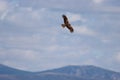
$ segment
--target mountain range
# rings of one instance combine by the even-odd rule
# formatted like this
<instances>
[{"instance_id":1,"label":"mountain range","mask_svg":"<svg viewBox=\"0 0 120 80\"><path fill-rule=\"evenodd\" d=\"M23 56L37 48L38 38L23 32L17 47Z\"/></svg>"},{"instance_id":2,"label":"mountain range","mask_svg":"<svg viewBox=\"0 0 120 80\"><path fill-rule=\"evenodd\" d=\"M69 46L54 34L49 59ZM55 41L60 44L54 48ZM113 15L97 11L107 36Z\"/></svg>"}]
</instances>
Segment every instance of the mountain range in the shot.
<instances>
[{"instance_id":1,"label":"mountain range","mask_svg":"<svg viewBox=\"0 0 120 80\"><path fill-rule=\"evenodd\" d=\"M48 70L37 72L24 71L22 70L16 69L0 64L0 80L120 80L120 72L117 72L105 69L91 65L78 66L74 66L72 65L59 68Z\"/></svg>"}]
</instances>

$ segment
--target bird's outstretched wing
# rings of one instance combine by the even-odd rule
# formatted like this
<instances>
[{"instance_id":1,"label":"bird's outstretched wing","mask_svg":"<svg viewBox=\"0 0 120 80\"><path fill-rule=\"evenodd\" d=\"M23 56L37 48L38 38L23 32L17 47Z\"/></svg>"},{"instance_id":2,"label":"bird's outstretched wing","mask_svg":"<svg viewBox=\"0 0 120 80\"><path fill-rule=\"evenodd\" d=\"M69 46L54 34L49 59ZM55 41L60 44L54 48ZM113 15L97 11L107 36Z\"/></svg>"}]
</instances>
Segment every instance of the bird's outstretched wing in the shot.
<instances>
[{"instance_id":1,"label":"bird's outstretched wing","mask_svg":"<svg viewBox=\"0 0 120 80\"><path fill-rule=\"evenodd\" d=\"M69 23L68 19L66 15L62 15L64 22L64 24L69 24Z\"/></svg>"},{"instance_id":2,"label":"bird's outstretched wing","mask_svg":"<svg viewBox=\"0 0 120 80\"><path fill-rule=\"evenodd\" d=\"M68 20L67 16L66 15L62 15L64 22L64 24L62 24L63 29L65 27L67 27L70 31L71 32L75 31L74 30Z\"/></svg>"}]
</instances>

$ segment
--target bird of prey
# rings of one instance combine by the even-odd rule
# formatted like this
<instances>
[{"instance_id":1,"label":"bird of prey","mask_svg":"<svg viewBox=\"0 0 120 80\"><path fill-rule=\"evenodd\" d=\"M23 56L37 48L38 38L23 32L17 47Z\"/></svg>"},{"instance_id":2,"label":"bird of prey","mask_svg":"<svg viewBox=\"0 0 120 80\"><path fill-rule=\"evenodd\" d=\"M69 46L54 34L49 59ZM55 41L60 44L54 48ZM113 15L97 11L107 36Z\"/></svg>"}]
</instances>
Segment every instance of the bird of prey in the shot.
<instances>
[{"instance_id":1,"label":"bird of prey","mask_svg":"<svg viewBox=\"0 0 120 80\"><path fill-rule=\"evenodd\" d=\"M71 34L74 30L68 20L67 16L63 14L62 16L64 21L64 22L65 23L60 25L64 28L66 27L70 30Z\"/></svg>"}]
</instances>

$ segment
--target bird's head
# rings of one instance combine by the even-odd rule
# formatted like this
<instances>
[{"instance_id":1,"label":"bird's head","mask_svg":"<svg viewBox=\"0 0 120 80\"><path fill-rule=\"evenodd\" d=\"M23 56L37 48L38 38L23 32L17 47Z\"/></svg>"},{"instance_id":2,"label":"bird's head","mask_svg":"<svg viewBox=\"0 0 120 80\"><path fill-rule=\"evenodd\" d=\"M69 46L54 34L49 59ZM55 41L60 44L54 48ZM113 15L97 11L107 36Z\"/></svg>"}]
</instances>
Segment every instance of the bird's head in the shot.
<instances>
[{"instance_id":1,"label":"bird's head","mask_svg":"<svg viewBox=\"0 0 120 80\"><path fill-rule=\"evenodd\" d=\"M67 16L63 14L62 16L63 18Z\"/></svg>"}]
</instances>

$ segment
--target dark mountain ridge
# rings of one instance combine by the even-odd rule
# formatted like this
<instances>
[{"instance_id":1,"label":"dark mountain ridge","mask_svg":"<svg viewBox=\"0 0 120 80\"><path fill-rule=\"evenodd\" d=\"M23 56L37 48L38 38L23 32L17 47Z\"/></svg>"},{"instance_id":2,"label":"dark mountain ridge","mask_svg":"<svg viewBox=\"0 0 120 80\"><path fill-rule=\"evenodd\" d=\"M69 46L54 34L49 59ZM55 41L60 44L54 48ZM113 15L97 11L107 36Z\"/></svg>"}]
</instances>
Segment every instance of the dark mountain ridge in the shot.
<instances>
[{"instance_id":1,"label":"dark mountain ridge","mask_svg":"<svg viewBox=\"0 0 120 80\"><path fill-rule=\"evenodd\" d=\"M41 72L42 73L51 74L55 73L53 74L61 74L74 76L84 78L94 79L101 80L120 80L120 73L118 72L116 72L108 70L94 66L90 65L86 66L68 66L57 69L49 70Z\"/></svg>"},{"instance_id":2,"label":"dark mountain ridge","mask_svg":"<svg viewBox=\"0 0 120 80\"><path fill-rule=\"evenodd\" d=\"M0 76L1 74L4 75L2 74L11 75L21 75L28 74L32 74L32 72L26 71L21 70L13 68L0 64Z\"/></svg>"},{"instance_id":3,"label":"dark mountain ridge","mask_svg":"<svg viewBox=\"0 0 120 80\"><path fill-rule=\"evenodd\" d=\"M24 71L16 69L3 65L0 64L0 80L120 80L120 73L118 72L116 72L108 70L94 66L89 65L87 66L67 66L60 68L49 70L38 72L34 72Z\"/></svg>"}]
</instances>

